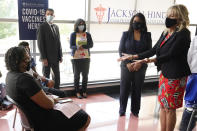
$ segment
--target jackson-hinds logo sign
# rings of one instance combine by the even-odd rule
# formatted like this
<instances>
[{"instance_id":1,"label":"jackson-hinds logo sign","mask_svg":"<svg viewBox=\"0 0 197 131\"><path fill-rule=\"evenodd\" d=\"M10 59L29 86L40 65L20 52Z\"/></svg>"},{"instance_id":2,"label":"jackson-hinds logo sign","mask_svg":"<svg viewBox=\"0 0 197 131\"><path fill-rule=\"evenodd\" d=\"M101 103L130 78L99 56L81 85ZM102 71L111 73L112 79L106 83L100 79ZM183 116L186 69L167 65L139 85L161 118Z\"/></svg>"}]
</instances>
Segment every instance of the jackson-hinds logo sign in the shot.
<instances>
[{"instance_id":1,"label":"jackson-hinds logo sign","mask_svg":"<svg viewBox=\"0 0 197 131\"><path fill-rule=\"evenodd\" d=\"M130 22L130 19L137 13L143 13L147 20L147 23L152 24L163 24L166 16L166 12L161 11L157 11L147 10L148 11L139 10L121 9L115 9L110 7L106 8L102 7L101 3L98 7L94 8L99 25L100 24L105 21L107 23L113 22L126 23ZM103 17L106 16L108 17Z\"/></svg>"},{"instance_id":2,"label":"jackson-hinds logo sign","mask_svg":"<svg viewBox=\"0 0 197 131\"><path fill-rule=\"evenodd\" d=\"M104 13L105 15L106 8L103 8L101 4L96 8L93 9L96 11L96 15L99 23L100 25L103 19Z\"/></svg>"}]
</instances>

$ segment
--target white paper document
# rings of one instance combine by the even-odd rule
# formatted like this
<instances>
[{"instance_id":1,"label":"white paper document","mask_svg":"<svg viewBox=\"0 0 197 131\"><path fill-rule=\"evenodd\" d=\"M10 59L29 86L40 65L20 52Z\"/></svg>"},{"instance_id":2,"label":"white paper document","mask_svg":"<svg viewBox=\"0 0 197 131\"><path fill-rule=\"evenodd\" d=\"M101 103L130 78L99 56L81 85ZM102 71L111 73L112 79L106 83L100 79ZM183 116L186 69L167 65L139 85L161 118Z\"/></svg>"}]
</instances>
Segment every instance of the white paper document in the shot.
<instances>
[{"instance_id":1,"label":"white paper document","mask_svg":"<svg viewBox=\"0 0 197 131\"><path fill-rule=\"evenodd\" d=\"M54 109L59 110L68 118L70 118L81 109L80 106L73 102L68 102L66 103L60 104L56 104L54 108Z\"/></svg>"}]
</instances>

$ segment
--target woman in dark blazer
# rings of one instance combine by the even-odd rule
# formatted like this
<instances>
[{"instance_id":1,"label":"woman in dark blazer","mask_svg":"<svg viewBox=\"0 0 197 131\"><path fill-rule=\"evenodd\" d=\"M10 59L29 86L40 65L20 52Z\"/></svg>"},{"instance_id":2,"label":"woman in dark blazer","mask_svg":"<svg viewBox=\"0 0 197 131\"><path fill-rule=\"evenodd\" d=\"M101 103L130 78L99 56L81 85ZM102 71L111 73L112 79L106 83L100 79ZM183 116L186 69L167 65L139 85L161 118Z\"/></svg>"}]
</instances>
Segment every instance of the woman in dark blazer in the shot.
<instances>
[{"instance_id":1,"label":"woman in dark blazer","mask_svg":"<svg viewBox=\"0 0 197 131\"><path fill-rule=\"evenodd\" d=\"M138 117L139 109L140 111L141 95L141 89L143 86L146 71L147 67L147 64L133 64L133 61L127 60L126 60L121 63L121 71L120 92L120 105L119 114L120 116L124 116L126 111L127 103L129 94L131 93L131 111L134 116ZM151 33L147 31L146 21L144 15L140 13L138 13L131 18L129 30L123 33L120 43L119 50L120 57L124 53L131 54L135 54L143 52L148 50L152 48L152 44ZM134 71L134 67L136 68Z\"/></svg>"},{"instance_id":2,"label":"woman in dark blazer","mask_svg":"<svg viewBox=\"0 0 197 131\"><path fill-rule=\"evenodd\" d=\"M70 39L70 47L72 50L71 54L72 58L73 71L74 75L74 85L76 93L76 95L80 100L82 97L86 98L87 96L86 92L88 79L89 68L90 60L90 53L89 48L92 48L93 46L93 42L90 33L86 32L86 24L84 20L82 19L78 19L75 23L74 28L74 32L71 34ZM82 87L80 90L79 85L80 77L80 73L82 73Z\"/></svg>"},{"instance_id":3,"label":"woman in dark blazer","mask_svg":"<svg viewBox=\"0 0 197 131\"><path fill-rule=\"evenodd\" d=\"M127 59L140 59L147 58L139 61L135 63L147 63L154 62L156 65L159 71L161 71L159 83L159 87L158 100L161 106L160 117L161 127L161 131L173 131L176 123L176 109L182 107L183 98L185 87L186 87L187 77L191 73L189 66L187 62L187 56L188 50L190 46L190 31L186 28L189 24L188 12L187 8L183 5L174 5L168 9L165 24L167 28L164 31L156 44L152 49L142 53L137 53L137 55L131 55L123 54L126 55L121 58L122 60ZM155 58L147 59L155 54L156 54L156 58Z\"/></svg>"}]
</instances>

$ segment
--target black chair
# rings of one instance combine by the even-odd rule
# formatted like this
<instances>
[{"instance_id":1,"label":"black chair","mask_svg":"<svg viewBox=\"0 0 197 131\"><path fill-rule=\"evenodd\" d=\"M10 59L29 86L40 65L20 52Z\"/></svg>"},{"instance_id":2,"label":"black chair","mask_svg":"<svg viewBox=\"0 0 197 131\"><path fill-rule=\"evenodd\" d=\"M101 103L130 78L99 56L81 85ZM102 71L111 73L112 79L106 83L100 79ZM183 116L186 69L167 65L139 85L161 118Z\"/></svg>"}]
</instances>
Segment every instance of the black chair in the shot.
<instances>
[{"instance_id":1,"label":"black chair","mask_svg":"<svg viewBox=\"0 0 197 131\"><path fill-rule=\"evenodd\" d=\"M22 131L26 130L24 131L29 130L27 131L31 130L29 131L34 131L33 124L31 120L28 116L26 112L20 105L7 95L6 94L7 99L13 103L16 107L14 118L13 125L13 129L15 127L15 123L17 112L18 109L20 116L21 119Z\"/></svg>"}]
</instances>

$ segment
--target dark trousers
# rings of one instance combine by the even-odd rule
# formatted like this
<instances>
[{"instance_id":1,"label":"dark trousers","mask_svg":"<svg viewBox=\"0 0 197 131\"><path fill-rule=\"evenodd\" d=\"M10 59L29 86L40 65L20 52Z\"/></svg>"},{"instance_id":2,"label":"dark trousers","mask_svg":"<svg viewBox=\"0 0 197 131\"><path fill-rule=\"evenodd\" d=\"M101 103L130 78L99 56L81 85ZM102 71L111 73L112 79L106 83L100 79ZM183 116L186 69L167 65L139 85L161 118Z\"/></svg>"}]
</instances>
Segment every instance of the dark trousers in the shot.
<instances>
[{"instance_id":1,"label":"dark trousers","mask_svg":"<svg viewBox=\"0 0 197 131\"><path fill-rule=\"evenodd\" d=\"M76 93L81 93L79 92L85 93L87 89L88 75L89 73L90 59L72 59L73 70L74 76L74 85ZM82 73L82 88L80 89L79 90L80 73Z\"/></svg>"},{"instance_id":2,"label":"dark trousers","mask_svg":"<svg viewBox=\"0 0 197 131\"><path fill-rule=\"evenodd\" d=\"M62 91L58 89L53 88L49 88L44 86L44 87L41 88L43 89L45 93L48 93L59 96L60 98L65 97L65 95L64 91Z\"/></svg>"},{"instance_id":3,"label":"dark trousers","mask_svg":"<svg viewBox=\"0 0 197 131\"><path fill-rule=\"evenodd\" d=\"M144 64L141 68L141 69L135 72L129 72L129 70L123 65L121 65L121 73L120 90L120 99L119 97L120 102L120 106L119 113L121 114L126 112L126 110L128 99L129 94L131 94L131 108L130 108L132 113L134 114L138 114L140 109L141 99L141 89L143 86L145 76L146 68L147 70L147 65Z\"/></svg>"},{"instance_id":4,"label":"dark trousers","mask_svg":"<svg viewBox=\"0 0 197 131\"><path fill-rule=\"evenodd\" d=\"M187 131L187 128L189 124L190 118L192 114L192 111L188 111L186 108L183 113L182 118L179 129L181 131ZM195 117L194 117L191 122L191 127L190 125L189 131L193 131L191 130L195 127L197 118ZM195 116L197 115L196 113Z\"/></svg>"},{"instance_id":5,"label":"dark trousers","mask_svg":"<svg viewBox=\"0 0 197 131\"><path fill-rule=\"evenodd\" d=\"M52 78L55 82L54 88L59 89L60 85L60 75L59 66L59 62L55 62L57 63L48 63L48 66L44 66L43 64L43 75L48 78L50 78L50 74L51 68L53 73L52 74Z\"/></svg>"}]
</instances>

